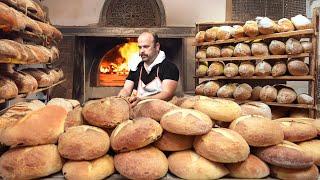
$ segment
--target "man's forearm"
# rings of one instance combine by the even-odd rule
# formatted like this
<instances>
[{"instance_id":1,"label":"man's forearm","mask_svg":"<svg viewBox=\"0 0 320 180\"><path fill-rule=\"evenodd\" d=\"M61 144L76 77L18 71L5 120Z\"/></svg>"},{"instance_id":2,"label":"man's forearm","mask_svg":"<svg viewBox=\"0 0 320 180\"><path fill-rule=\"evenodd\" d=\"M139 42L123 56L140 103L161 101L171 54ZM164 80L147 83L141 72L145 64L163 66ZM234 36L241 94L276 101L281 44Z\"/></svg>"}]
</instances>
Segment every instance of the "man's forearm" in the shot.
<instances>
[{"instance_id":1,"label":"man's forearm","mask_svg":"<svg viewBox=\"0 0 320 180\"><path fill-rule=\"evenodd\" d=\"M163 91L159 93L154 95L148 96L141 98L142 100L145 99L159 99L167 101L172 99L171 98L173 97L173 94L168 92Z\"/></svg>"},{"instance_id":2,"label":"man's forearm","mask_svg":"<svg viewBox=\"0 0 320 180\"><path fill-rule=\"evenodd\" d=\"M128 90L123 89L122 88L118 94L118 96L122 96L126 97L130 96L131 92L126 91Z\"/></svg>"}]
</instances>

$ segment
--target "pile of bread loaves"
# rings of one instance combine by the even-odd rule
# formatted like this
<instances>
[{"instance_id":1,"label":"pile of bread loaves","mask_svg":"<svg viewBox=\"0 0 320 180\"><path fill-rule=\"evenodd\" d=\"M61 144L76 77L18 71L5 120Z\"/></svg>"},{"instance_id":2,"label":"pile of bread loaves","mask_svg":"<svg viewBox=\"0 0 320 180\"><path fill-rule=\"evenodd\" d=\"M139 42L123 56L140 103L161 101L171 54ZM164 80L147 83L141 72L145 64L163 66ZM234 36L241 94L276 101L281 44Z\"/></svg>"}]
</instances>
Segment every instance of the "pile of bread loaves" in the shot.
<instances>
[{"instance_id":1,"label":"pile of bread loaves","mask_svg":"<svg viewBox=\"0 0 320 180\"><path fill-rule=\"evenodd\" d=\"M304 118L286 118L271 120L271 109L263 103L255 104L239 105L232 101L221 99L213 99L203 96L190 96L192 97L175 98L169 102L153 99L142 101L131 110L127 99L118 97L110 97L89 101L81 108L77 102L63 99L54 99L46 105L36 102L20 104L19 108L15 108L19 116L10 115L14 110L9 110L6 114L0 117L0 141L11 148L0 157L0 175L5 179L27 179L44 177L62 170L65 179L104 179L116 171L126 178L133 179L159 179L169 172L183 179L216 179L226 176L238 178L263 178L270 175L282 179L318 179L318 167L320 158L320 141L315 139L320 131L319 120ZM27 110L22 113L21 109Z\"/></svg>"},{"instance_id":2,"label":"pile of bread loaves","mask_svg":"<svg viewBox=\"0 0 320 180\"><path fill-rule=\"evenodd\" d=\"M277 77L286 75L299 76L305 76L309 74L309 65L304 62L304 60L298 59L291 59L286 62L284 61L278 61L274 63L270 63L266 61L260 60L262 61L256 61L255 64L251 61L244 61L240 63L231 62L227 63L220 61L209 63L205 61L200 63L196 70L196 75L199 77L210 76L208 77L221 76L225 76L229 78L238 76L245 77L251 77L256 76L263 77L268 76Z\"/></svg>"},{"instance_id":3,"label":"pile of bread loaves","mask_svg":"<svg viewBox=\"0 0 320 180\"><path fill-rule=\"evenodd\" d=\"M5 30L6 31L28 31L33 33L37 35L41 35L46 37L49 39L54 39L58 41L62 39L62 33L53 26L47 23L45 23L35 20L32 19L23 13L15 9L8 6L7 4L16 6L20 6L22 10L26 9L31 12L34 12L39 14L43 14L43 15L42 19L44 20L44 15L43 11L39 5L31 0L5 0L1 2L0 3L0 23L1 29Z\"/></svg>"},{"instance_id":4,"label":"pile of bread loaves","mask_svg":"<svg viewBox=\"0 0 320 180\"><path fill-rule=\"evenodd\" d=\"M28 68L30 69L24 69L20 71L5 71L0 73L0 99L10 99L15 97L19 94L24 93L29 93L34 91L38 88L41 88L50 86L58 82L63 79L64 75L62 70L60 69L32 68Z\"/></svg>"},{"instance_id":5,"label":"pile of bread loaves","mask_svg":"<svg viewBox=\"0 0 320 180\"><path fill-rule=\"evenodd\" d=\"M204 31L200 31L196 34L195 39L197 43L201 43L206 41L208 42L218 40L226 40L232 38L239 38L247 36L250 37L255 37L260 34L264 35L267 34L286 32L290 31L308 29L312 29L312 25L311 21L307 18L301 15L296 16L291 18L291 20L284 18L281 19L276 22L272 20L267 17L257 17L255 21L246 21L243 26L238 25L232 26L227 26L213 27L208 29Z\"/></svg>"},{"instance_id":6,"label":"pile of bread loaves","mask_svg":"<svg viewBox=\"0 0 320 180\"><path fill-rule=\"evenodd\" d=\"M300 54L305 52L306 53L312 52L312 44L308 38L305 38L298 40L294 38L289 38L285 43L281 41L277 40L271 40L270 42L266 41L265 42L259 41L255 41L250 44L246 43L239 43L234 46L229 45L220 47L216 45L206 46L201 47L199 51L195 54L197 59L213 58L226 57L233 57L231 56L237 57L258 56L279 55L286 55L284 54L293 55Z\"/></svg>"},{"instance_id":7,"label":"pile of bread loaves","mask_svg":"<svg viewBox=\"0 0 320 180\"><path fill-rule=\"evenodd\" d=\"M231 83L223 84L217 81L208 81L202 83L196 87L195 92L198 95L202 95L210 97L231 98L242 101L247 100L268 102L272 102L276 101L277 103L286 104L291 104L295 103L302 104L307 104L311 105L314 103L313 98L309 95L303 93L298 95L297 94L294 89L290 87L285 85L280 85L282 84L271 86L272 85L267 85L263 87L259 86L252 88L249 84L245 83L240 84L236 83Z\"/></svg>"}]
</instances>

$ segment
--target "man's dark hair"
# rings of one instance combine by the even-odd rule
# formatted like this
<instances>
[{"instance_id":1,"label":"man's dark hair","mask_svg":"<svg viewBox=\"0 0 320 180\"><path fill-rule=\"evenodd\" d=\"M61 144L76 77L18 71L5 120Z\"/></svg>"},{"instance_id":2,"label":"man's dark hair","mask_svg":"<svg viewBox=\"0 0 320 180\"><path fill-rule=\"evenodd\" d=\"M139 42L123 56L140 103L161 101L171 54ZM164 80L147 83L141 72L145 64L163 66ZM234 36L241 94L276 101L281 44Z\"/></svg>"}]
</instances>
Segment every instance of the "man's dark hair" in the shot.
<instances>
[{"instance_id":1,"label":"man's dark hair","mask_svg":"<svg viewBox=\"0 0 320 180\"><path fill-rule=\"evenodd\" d=\"M153 37L155 46L157 44L155 43L159 43L159 38L157 34L155 33L151 33Z\"/></svg>"}]
</instances>

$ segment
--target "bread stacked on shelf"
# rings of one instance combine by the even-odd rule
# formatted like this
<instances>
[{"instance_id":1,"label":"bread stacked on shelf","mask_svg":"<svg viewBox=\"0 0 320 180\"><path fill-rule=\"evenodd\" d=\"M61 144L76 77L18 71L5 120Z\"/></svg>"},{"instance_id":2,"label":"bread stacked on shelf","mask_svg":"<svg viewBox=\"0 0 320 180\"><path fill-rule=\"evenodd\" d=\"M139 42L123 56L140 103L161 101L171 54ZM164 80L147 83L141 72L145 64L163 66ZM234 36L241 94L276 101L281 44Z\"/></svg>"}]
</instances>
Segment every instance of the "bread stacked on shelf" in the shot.
<instances>
[{"instance_id":1,"label":"bread stacked on shelf","mask_svg":"<svg viewBox=\"0 0 320 180\"><path fill-rule=\"evenodd\" d=\"M5 100L11 99L21 95L21 97L33 92L41 91L41 88L46 88L56 84L62 80L63 80L63 73L61 69L57 68L47 68L45 64L52 63L58 59L60 53L56 45L62 39L62 35L60 31L48 23L47 24L45 14L44 12L39 4L31 0L18 0L12 1L10 0L0 1L0 38L0 59L1 67L5 67L7 63L7 68L3 68L0 73L0 98L1 104ZM28 69L29 64L44 64L42 68L33 68L31 65ZM19 64L24 64L26 69L18 68ZM13 64L13 66L8 64Z\"/></svg>"},{"instance_id":2,"label":"bread stacked on shelf","mask_svg":"<svg viewBox=\"0 0 320 180\"><path fill-rule=\"evenodd\" d=\"M158 100L146 100L139 102L138 106L130 109L130 105L126 98L116 97L107 97L102 99L88 101L82 108L78 101L59 98L53 99L46 105L37 101L22 103L13 107L0 117L0 143L13 147L0 157L0 176L5 179L22 179L41 178L60 171L66 179L103 179L118 171L124 178L135 179L160 179L170 172L181 179L216 179L224 177L229 178L264 178L269 176L281 179L317 179L319 175L317 166L320 158L319 153L320 143L317 137L320 133L319 120L302 117L296 118L288 117L271 120L273 115L269 106L260 102L252 102L241 105L227 99L213 99L203 96L188 96L184 97L176 97L169 102ZM34 164L31 168L27 162L43 162ZM108 112L110 116L102 116L103 112ZM17 112L18 116L12 116L13 112ZM128 111L119 112L123 108ZM93 107L100 110L94 111Z\"/></svg>"},{"instance_id":3,"label":"bread stacked on shelf","mask_svg":"<svg viewBox=\"0 0 320 180\"><path fill-rule=\"evenodd\" d=\"M231 98L238 101L252 101L275 102L277 103L267 103L273 106L280 104L306 104L309 106L299 106L304 108L315 109L316 88L317 75L316 64L317 60L315 55L317 39L315 33L314 24L307 18L301 15L298 15L290 19L284 18L276 22L266 17L258 17L253 21L248 21L244 23L237 22L216 25L212 23L197 24L197 33L195 37L196 53L196 64L195 77L196 83L195 94L208 96L212 97ZM303 96L311 101L298 101L296 91L289 87L283 87L277 84L285 84L289 81L307 81L309 84L309 92L303 92L299 99Z\"/></svg>"}]
</instances>

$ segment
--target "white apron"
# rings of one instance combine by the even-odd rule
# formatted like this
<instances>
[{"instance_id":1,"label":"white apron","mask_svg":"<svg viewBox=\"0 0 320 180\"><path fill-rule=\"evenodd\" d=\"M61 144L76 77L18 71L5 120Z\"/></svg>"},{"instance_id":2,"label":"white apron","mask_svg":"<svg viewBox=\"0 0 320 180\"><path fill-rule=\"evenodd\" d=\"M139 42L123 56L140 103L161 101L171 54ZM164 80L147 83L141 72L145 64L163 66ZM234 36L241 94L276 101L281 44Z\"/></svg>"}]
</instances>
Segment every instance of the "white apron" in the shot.
<instances>
[{"instance_id":1,"label":"white apron","mask_svg":"<svg viewBox=\"0 0 320 180\"><path fill-rule=\"evenodd\" d=\"M159 66L157 69L157 75L154 80L153 79L150 83L146 84L145 85L141 79L142 69L144 67L141 67L139 78L139 80L137 90L137 96L140 97L150 96L158 93L162 91L161 83L162 85L162 83L160 79L158 74L159 70Z\"/></svg>"}]
</instances>

